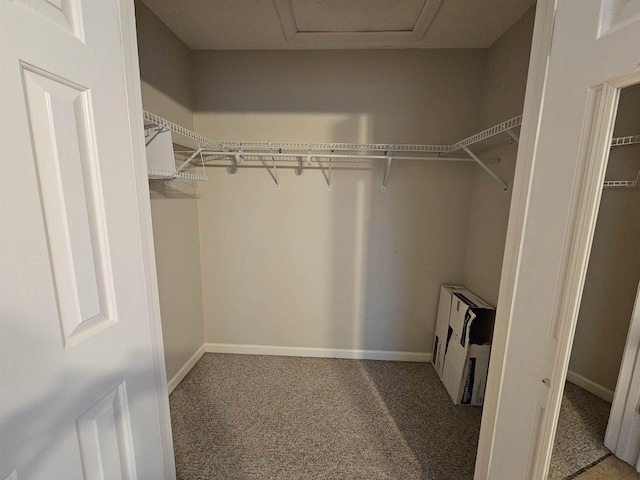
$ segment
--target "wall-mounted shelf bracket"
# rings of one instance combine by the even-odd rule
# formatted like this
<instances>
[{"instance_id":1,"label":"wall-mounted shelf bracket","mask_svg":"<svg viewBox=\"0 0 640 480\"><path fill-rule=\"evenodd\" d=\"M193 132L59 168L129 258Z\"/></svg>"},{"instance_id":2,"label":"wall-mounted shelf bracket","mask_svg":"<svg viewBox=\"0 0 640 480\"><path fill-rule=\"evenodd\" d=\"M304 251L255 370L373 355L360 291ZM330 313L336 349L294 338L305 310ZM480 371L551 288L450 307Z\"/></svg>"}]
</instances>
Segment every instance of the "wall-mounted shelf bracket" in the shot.
<instances>
[{"instance_id":1,"label":"wall-mounted shelf bracket","mask_svg":"<svg viewBox=\"0 0 640 480\"><path fill-rule=\"evenodd\" d=\"M508 187L507 184L502 181L489 167L472 152L465 146L460 147L482 168L499 184L502 186L503 190L507 191Z\"/></svg>"},{"instance_id":2,"label":"wall-mounted shelf bracket","mask_svg":"<svg viewBox=\"0 0 640 480\"><path fill-rule=\"evenodd\" d=\"M302 157L298 157L297 159L298 165L295 171L295 174L298 176L302 175L304 168L303 158ZM310 160L308 156L308 161L310 164Z\"/></svg>"},{"instance_id":3,"label":"wall-mounted shelf bracket","mask_svg":"<svg viewBox=\"0 0 640 480\"><path fill-rule=\"evenodd\" d=\"M271 149L270 152L272 154L271 158L271 167L270 174L276 185L276 190L280 192L280 186L279 177L276 164L276 160L275 155L273 155L274 152Z\"/></svg>"},{"instance_id":4,"label":"wall-mounted shelf bracket","mask_svg":"<svg viewBox=\"0 0 640 480\"><path fill-rule=\"evenodd\" d=\"M519 143L519 135L512 129L507 129L506 132L516 143Z\"/></svg>"},{"instance_id":5,"label":"wall-mounted shelf bracket","mask_svg":"<svg viewBox=\"0 0 640 480\"><path fill-rule=\"evenodd\" d=\"M145 146L147 146L160 134L170 130L168 128L162 125L156 125L158 126L153 126L153 134L148 136L148 137L145 142Z\"/></svg>"},{"instance_id":6,"label":"wall-mounted shelf bracket","mask_svg":"<svg viewBox=\"0 0 640 480\"><path fill-rule=\"evenodd\" d=\"M327 184L327 191L332 191L332 171L333 157L328 157L328 166L325 170L321 160L318 161L318 166L322 173L324 177ZM330 152L333 153L333 151Z\"/></svg>"},{"instance_id":7,"label":"wall-mounted shelf bracket","mask_svg":"<svg viewBox=\"0 0 640 480\"><path fill-rule=\"evenodd\" d=\"M200 146L197 150L192 153L192 155L177 168L177 172L181 172L183 170L195 159L199 156L202 163L202 160L203 162L202 155L203 147Z\"/></svg>"},{"instance_id":8,"label":"wall-mounted shelf bracket","mask_svg":"<svg viewBox=\"0 0 640 480\"><path fill-rule=\"evenodd\" d=\"M243 162L242 161L241 155L237 154L235 155L231 155L231 158L232 166L229 167L229 173L232 174L236 174L238 170L238 165Z\"/></svg>"},{"instance_id":9,"label":"wall-mounted shelf bracket","mask_svg":"<svg viewBox=\"0 0 640 480\"><path fill-rule=\"evenodd\" d=\"M392 165L392 162L393 158L391 155L387 156L387 160L385 165L385 169L382 186L382 192L386 192L387 186Z\"/></svg>"},{"instance_id":10,"label":"wall-mounted shelf bracket","mask_svg":"<svg viewBox=\"0 0 640 480\"><path fill-rule=\"evenodd\" d=\"M229 167L229 173L232 174L236 174L238 170L239 165L243 164L244 160L244 156L242 150L239 150L238 152L231 154L230 155L232 166Z\"/></svg>"}]
</instances>

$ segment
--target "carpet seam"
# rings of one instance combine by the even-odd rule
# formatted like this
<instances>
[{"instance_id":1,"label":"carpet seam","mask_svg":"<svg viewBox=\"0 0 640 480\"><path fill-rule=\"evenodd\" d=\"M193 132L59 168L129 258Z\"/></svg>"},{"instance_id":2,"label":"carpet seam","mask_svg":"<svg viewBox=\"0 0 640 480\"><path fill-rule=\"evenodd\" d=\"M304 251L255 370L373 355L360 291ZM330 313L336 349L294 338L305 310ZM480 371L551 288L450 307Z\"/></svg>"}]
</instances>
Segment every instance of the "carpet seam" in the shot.
<instances>
[{"instance_id":1,"label":"carpet seam","mask_svg":"<svg viewBox=\"0 0 640 480\"><path fill-rule=\"evenodd\" d=\"M600 463L607 458L613 455L612 453L608 453L603 456L590 464L582 468L570 475L565 478L564 480L571 480L575 478L579 475L594 467Z\"/></svg>"}]
</instances>

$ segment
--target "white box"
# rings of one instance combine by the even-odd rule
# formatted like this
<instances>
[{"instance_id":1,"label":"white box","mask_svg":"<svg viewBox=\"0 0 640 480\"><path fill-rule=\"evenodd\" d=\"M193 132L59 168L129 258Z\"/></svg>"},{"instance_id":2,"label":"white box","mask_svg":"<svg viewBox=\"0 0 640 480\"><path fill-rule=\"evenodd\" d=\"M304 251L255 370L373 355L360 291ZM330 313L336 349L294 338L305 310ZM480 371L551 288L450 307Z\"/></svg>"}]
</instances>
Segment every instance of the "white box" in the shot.
<instances>
[{"instance_id":1,"label":"white box","mask_svg":"<svg viewBox=\"0 0 640 480\"><path fill-rule=\"evenodd\" d=\"M452 399L454 404L479 405L483 403L489 361L491 340L495 315L495 309L464 287L444 285L441 289L432 362L435 369Z\"/></svg>"},{"instance_id":2,"label":"white box","mask_svg":"<svg viewBox=\"0 0 640 480\"><path fill-rule=\"evenodd\" d=\"M171 131L167 130L158 131L153 129L147 129L145 133L146 152L147 164L149 171L161 177L164 176L170 177L176 175L176 169L174 152Z\"/></svg>"}]
</instances>

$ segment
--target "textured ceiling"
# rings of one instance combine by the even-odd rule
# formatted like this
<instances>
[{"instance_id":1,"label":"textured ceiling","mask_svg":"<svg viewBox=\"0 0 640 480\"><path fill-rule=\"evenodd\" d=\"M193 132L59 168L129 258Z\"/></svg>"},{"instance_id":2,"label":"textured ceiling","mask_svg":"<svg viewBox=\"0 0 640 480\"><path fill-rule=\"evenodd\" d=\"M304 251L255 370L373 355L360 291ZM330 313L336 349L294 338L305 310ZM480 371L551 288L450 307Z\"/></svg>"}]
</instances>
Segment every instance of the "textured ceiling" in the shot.
<instances>
[{"instance_id":1,"label":"textured ceiling","mask_svg":"<svg viewBox=\"0 0 640 480\"><path fill-rule=\"evenodd\" d=\"M192 49L232 50L237 49L313 49L336 48L487 48L522 16L536 0L180 0L142 0L154 13Z\"/></svg>"}]
</instances>

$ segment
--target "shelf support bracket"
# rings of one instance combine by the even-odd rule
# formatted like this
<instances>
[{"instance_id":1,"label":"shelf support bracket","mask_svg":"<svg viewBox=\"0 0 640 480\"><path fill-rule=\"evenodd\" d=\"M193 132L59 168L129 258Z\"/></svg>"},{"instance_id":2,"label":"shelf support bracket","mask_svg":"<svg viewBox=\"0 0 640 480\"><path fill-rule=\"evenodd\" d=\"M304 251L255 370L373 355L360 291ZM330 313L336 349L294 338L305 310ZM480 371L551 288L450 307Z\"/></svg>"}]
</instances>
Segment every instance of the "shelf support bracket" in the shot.
<instances>
[{"instance_id":1,"label":"shelf support bracket","mask_svg":"<svg viewBox=\"0 0 640 480\"><path fill-rule=\"evenodd\" d=\"M327 191L332 191L332 159L330 156L329 158L328 177L327 182L328 184Z\"/></svg>"},{"instance_id":2,"label":"shelf support bracket","mask_svg":"<svg viewBox=\"0 0 640 480\"><path fill-rule=\"evenodd\" d=\"M154 132L145 143L145 146L147 146L160 134L169 130L165 126L159 125L153 128Z\"/></svg>"},{"instance_id":3,"label":"shelf support bracket","mask_svg":"<svg viewBox=\"0 0 640 480\"><path fill-rule=\"evenodd\" d=\"M519 135L516 133L511 129L507 129L506 132L516 143L519 143Z\"/></svg>"},{"instance_id":4,"label":"shelf support bracket","mask_svg":"<svg viewBox=\"0 0 640 480\"><path fill-rule=\"evenodd\" d=\"M295 171L295 174L298 176L302 175L304 168L303 160L301 156L297 158L298 166Z\"/></svg>"},{"instance_id":5,"label":"shelf support bracket","mask_svg":"<svg viewBox=\"0 0 640 480\"><path fill-rule=\"evenodd\" d=\"M276 165L276 161L275 156L271 156L272 161L272 165L273 171L272 176L276 184L276 190L280 192L280 186L278 173ZM273 149L270 149L270 152L273 153Z\"/></svg>"},{"instance_id":6,"label":"shelf support bracket","mask_svg":"<svg viewBox=\"0 0 640 480\"><path fill-rule=\"evenodd\" d=\"M231 159L233 164L229 169L229 173L232 174L236 174L238 170L238 166L243 163L243 157L241 153L237 153L233 155L232 155Z\"/></svg>"},{"instance_id":7,"label":"shelf support bracket","mask_svg":"<svg viewBox=\"0 0 640 480\"><path fill-rule=\"evenodd\" d=\"M392 165L392 163L393 157L389 156L387 158L382 186L382 192L386 192L387 186L388 181Z\"/></svg>"},{"instance_id":8,"label":"shelf support bracket","mask_svg":"<svg viewBox=\"0 0 640 480\"><path fill-rule=\"evenodd\" d=\"M468 147L464 146L462 147L469 156L480 166L497 182L502 186L503 190L507 191L508 187L507 184L502 181L489 167L472 152L470 151Z\"/></svg>"},{"instance_id":9,"label":"shelf support bracket","mask_svg":"<svg viewBox=\"0 0 640 480\"><path fill-rule=\"evenodd\" d=\"M194 159L200 155L203 149L202 147L199 147L189 158L178 167L176 171L180 172L186 168Z\"/></svg>"}]
</instances>

